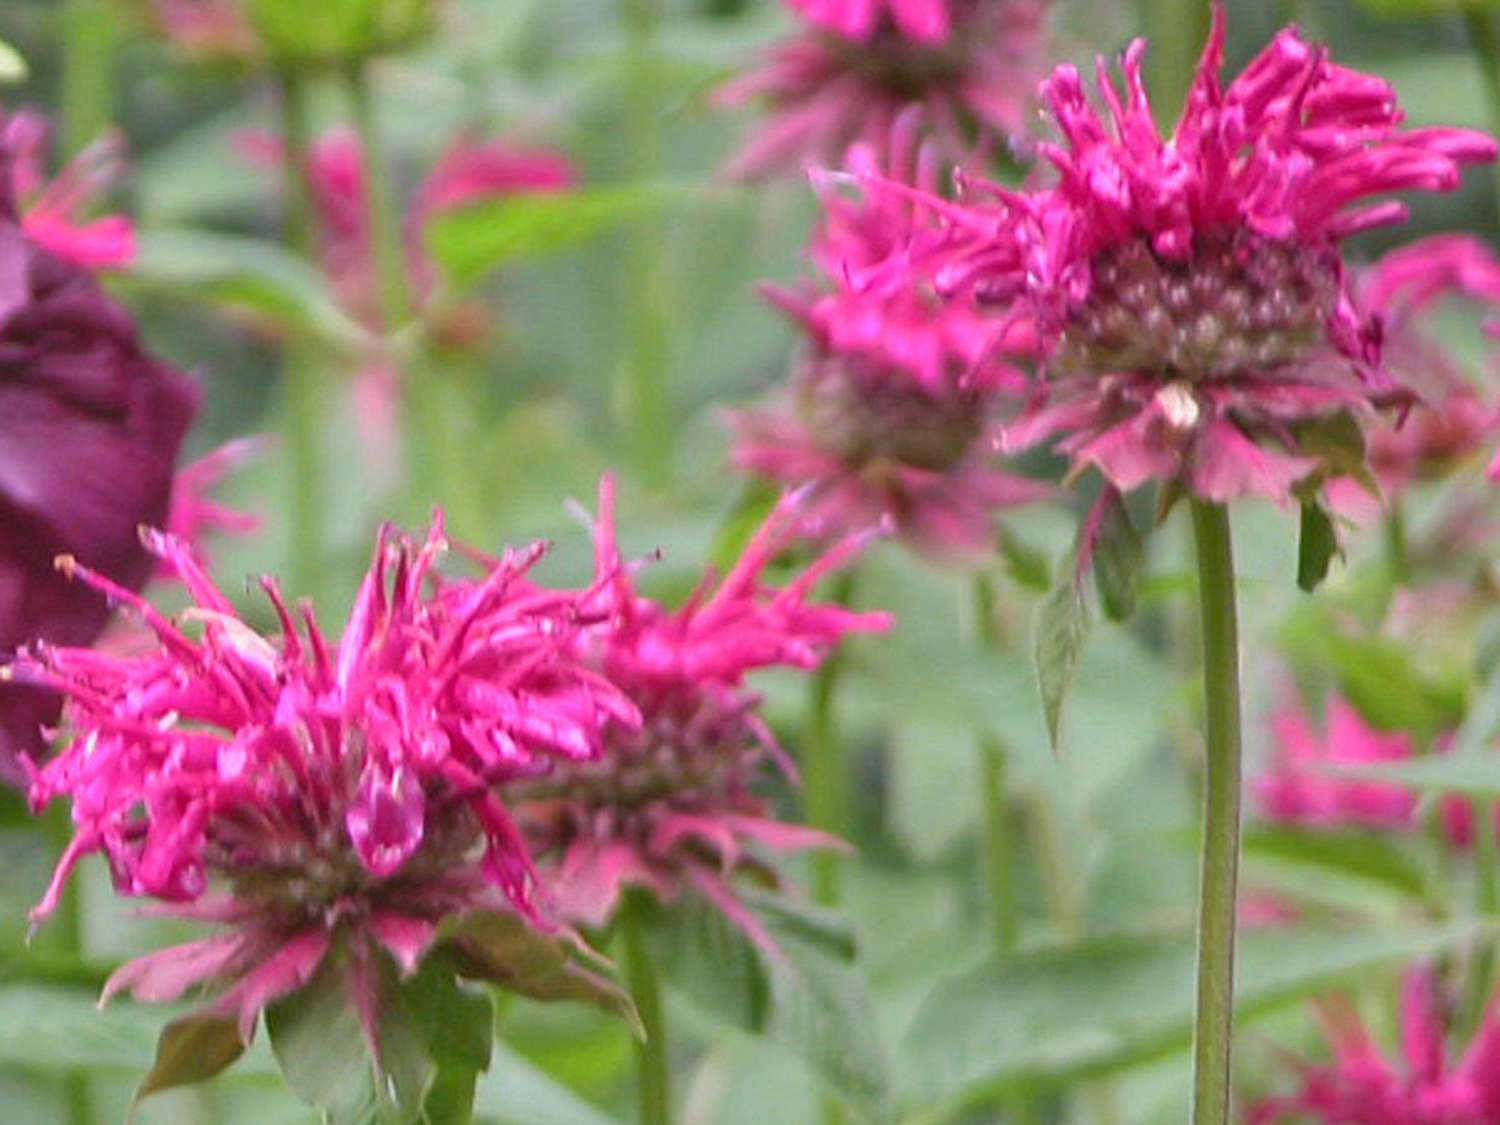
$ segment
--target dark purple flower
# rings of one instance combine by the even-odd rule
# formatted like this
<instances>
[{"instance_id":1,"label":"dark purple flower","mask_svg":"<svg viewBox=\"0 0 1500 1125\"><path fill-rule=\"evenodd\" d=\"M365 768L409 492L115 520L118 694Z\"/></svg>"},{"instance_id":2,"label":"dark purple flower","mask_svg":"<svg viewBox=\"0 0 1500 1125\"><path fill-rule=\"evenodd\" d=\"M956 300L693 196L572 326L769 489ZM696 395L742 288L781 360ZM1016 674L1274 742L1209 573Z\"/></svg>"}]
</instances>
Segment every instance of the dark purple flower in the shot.
<instances>
[{"instance_id":1,"label":"dark purple flower","mask_svg":"<svg viewBox=\"0 0 1500 1125\"><path fill-rule=\"evenodd\" d=\"M0 173L0 652L39 639L62 645L88 645L103 627L110 613L104 597L54 571L53 558L65 553L127 588L140 588L155 565L140 543L138 526L165 522L179 446L197 405L197 392L183 375L145 351L129 314L80 266L43 249L21 225L10 175ZM0 775L19 781L18 754L38 754L45 745L40 726L56 719L57 698L36 688L0 687ZM0 149L0 162L13 159L13 152Z\"/></svg>"}]
</instances>

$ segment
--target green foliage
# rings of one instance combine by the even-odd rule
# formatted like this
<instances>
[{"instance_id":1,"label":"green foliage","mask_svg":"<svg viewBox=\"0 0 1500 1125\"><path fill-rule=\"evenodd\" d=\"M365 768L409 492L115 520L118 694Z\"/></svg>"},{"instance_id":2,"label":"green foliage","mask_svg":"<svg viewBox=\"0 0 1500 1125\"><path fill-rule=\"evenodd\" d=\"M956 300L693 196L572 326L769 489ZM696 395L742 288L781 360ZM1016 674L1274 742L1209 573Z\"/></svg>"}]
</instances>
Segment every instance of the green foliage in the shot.
<instances>
[{"instance_id":1,"label":"green foliage","mask_svg":"<svg viewBox=\"0 0 1500 1125\"><path fill-rule=\"evenodd\" d=\"M1056 583L1038 606L1034 627L1032 652L1037 681L1042 697L1048 733L1054 751L1059 748L1062 710L1077 669L1091 626L1091 619L1084 592L1078 580L1076 553L1064 558Z\"/></svg>"}]
</instances>

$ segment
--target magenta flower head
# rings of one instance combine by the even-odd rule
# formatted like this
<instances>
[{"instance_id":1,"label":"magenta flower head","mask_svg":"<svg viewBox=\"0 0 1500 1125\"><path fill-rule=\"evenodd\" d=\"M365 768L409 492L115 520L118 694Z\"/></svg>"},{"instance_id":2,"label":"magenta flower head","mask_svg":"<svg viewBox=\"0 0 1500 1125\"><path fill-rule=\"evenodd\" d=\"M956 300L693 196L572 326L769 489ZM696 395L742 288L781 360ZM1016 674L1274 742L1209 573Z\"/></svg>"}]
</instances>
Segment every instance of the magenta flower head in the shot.
<instances>
[{"instance_id":1,"label":"magenta flower head","mask_svg":"<svg viewBox=\"0 0 1500 1125\"><path fill-rule=\"evenodd\" d=\"M295 619L271 579L261 582L280 625L280 637L267 639L243 620L178 539L153 532L144 537L152 553L173 566L195 602L175 623L140 598L70 559L61 564L71 576L140 616L156 637L156 646L135 654L38 644L8 669L9 678L61 692L67 699L60 753L37 772L30 793L34 807L70 797L75 834L33 919L42 920L55 908L64 882L83 855L103 853L121 894L159 900L166 911L222 924L217 936L143 957L123 967L106 986L106 996L126 989L150 1001L172 1000L200 983L212 994L205 1016L233 1023L240 1044L249 1041L262 1008L302 987L321 972L338 973L373 1047L379 1043L379 981L393 965L410 975L427 952L472 920L539 936L555 929L539 913L531 857L496 789L505 780L539 774L557 760L585 760L601 753L606 725L631 730L638 718L628 699L569 655L574 636L586 622L578 595L537 589L525 578L541 547L495 559L482 579L449 590L432 569L445 546L440 518L421 543L384 530L338 645L326 642L308 606ZM469 963L499 967L479 948L461 951Z\"/></svg>"},{"instance_id":2,"label":"magenta flower head","mask_svg":"<svg viewBox=\"0 0 1500 1125\"><path fill-rule=\"evenodd\" d=\"M993 546L996 511L1045 496L1046 487L996 467L1001 420L1028 385L1024 374L996 354L992 324L967 304L940 301L910 274L886 274L879 266L897 252L919 260L938 231L926 221L923 204L890 194L861 209L825 182L821 190L827 218L811 252L827 281L800 291L768 290L770 298L794 319L806 336L788 388L764 407L729 414L736 437L733 464L779 484L811 488L802 530L813 538L835 538L887 520L915 548L944 559L985 552ZM927 184L933 179L931 150L926 150L914 172ZM877 159L870 149L858 149L851 155L857 168ZM913 118L901 123L909 152Z\"/></svg>"},{"instance_id":3,"label":"magenta flower head","mask_svg":"<svg viewBox=\"0 0 1500 1125\"><path fill-rule=\"evenodd\" d=\"M1351 233L1402 221L1404 204L1375 198L1393 191L1454 189L1461 164L1494 159L1497 147L1490 137L1464 129L1405 130L1392 88L1380 78L1340 67L1291 28L1283 31L1226 87L1220 79L1225 31L1223 8L1216 5L1211 33L1177 128L1164 138L1155 123L1141 76L1145 42L1131 43L1123 59L1125 90L1117 91L1101 59L1098 108L1090 102L1077 69L1061 65L1043 86L1043 98L1062 140L1038 146L1057 174L1051 187L1016 192L970 180L966 200L944 208L956 247L936 279L941 289L1000 307L1047 342L1047 377L1032 407L1007 432L1007 447L1019 450L1055 437L1078 471L1092 466L1123 491L1155 478L1214 503L1253 493L1281 500L1331 469L1329 461L1359 459L1358 441L1348 436L1377 406L1410 402L1411 394L1379 366L1378 335L1353 301L1339 243Z\"/></svg>"},{"instance_id":4,"label":"magenta flower head","mask_svg":"<svg viewBox=\"0 0 1500 1125\"><path fill-rule=\"evenodd\" d=\"M109 135L88 147L49 182L45 167L51 147L51 127L44 117L32 112L22 111L0 120L0 145L6 149L12 197L22 212L21 224L29 237L55 255L90 270L127 268L135 256L134 226L124 216L112 215L93 220L83 218L85 210L118 179L123 161L123 147L118 135Z\"/></svg>"},{"instance_id":5,"label":"magenta flower head","mask_svg":"<svg viewBox=\"0 0 1500 1125\"><path fill-rule=\"evenodd\" d=\"M806 23L796 36L771 48L763 64L722 87L716 97L723 104L763 103L769 116L733 159L727 172L735 179L756 179L839 163L853 142L884 146L901 114L914 108L924 131L948 163L982 162L1009 147L1023 149L1037 82L1044 74L1045 4L1038 0L788 0Z\"/></svg>"},{"instance_id":6,"label":"magenta flower head","mask_svg":"<svg viewBox=\"0 0 1500 1125\"><path fill-rule=\"evenodd\" d=\"M603 618L583 638L597 667L641 710L641 726L614 725L603 757L564 765L539 783L515 785L512 796L527 835L545 864L546 884L563 919L598 926L611 918L624 886L642 887L664 902L690 891L705 898L765 950L773 949L771 938L729 884L735 874L752 874L774 884L775 872L754 853L757 845L776 850L842 847L840 842L817 830L778 821L754 786L768 757L793 776L794 769L758 713L759 697L744 683L748 672L767 667L813 668L850 632L884 630L888 617L807 601L817 581L861 550L869 535L851 537L822 556L784 588L767 587L762 572L795 535L797 499L784 499L721 582L706 579L681 608L671 611L634 590L631 564L622 559L615 538L612 479L601 482L596 538L597 608Z\"/></svg>"},{"instance_id":7,"label":"magenta flower head","mask_svg":"<svg viewBox=\"0 0 1500 1125\"><path fill-rule=\"evenodd\" d=\"M1449 1061L1447 1008L1436 979L1428 969L1419 966L1406 973L1400 1004L1401 1059L1396 1064L1386 1058L1372 1034L1362 1025L1352 1005L1342 998L1333 998L1320 1005L1326 1034L1335 1057L1329 1065L1299 1064L1302 1085L1296 1094L1263 1100L1249 1109L1249 1125L1302 1122L1347 1125L1476 1125L1500 1121L1500 1023L1489 1013L1460 1060Z\"/></svg>"},{"instance_id":8,"label":"magenta flower head","mask_svg":"<svg viewBox=\"0 0 1500 1125\"><path fill-rule=\"evenodd\" d=\"M153 559L141 548L137 526L166 519L178 449L197 404L196 390L185 377L145 351L127 311L107 296L83 267L39 245L17 210L14 176L0 171L0 325L0 654L40 638L59 644L89 644L108 621L109 608L97 592L66 580L53 569L53 557L66 552L125 587L138 588L152 573ZM22 780L18 757L43 753L42 725L56 720L58 698L35 688L0 686L0 778ZM14 132L0 140L0 160L15 166Z\"/></svg>"}]
</instances>

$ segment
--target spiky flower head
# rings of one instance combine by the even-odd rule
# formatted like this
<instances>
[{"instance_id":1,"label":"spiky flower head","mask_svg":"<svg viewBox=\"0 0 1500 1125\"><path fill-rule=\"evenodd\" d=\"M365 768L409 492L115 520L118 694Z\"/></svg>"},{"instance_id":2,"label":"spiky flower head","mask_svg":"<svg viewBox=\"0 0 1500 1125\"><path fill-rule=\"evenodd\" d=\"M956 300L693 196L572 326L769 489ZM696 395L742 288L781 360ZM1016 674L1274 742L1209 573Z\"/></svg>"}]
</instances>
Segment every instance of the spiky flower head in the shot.
<instances>
[{"instance_id":1,"label":"spiky flower head","mask_svg":"<svg viewBox=\"0 0 1500 1125\"><path fill-rule=\"evenodd\" d=\"M1404 129L1393 89L1383 79L1339 66L1291 27L1281 32L1227 87L1220 79L1226 23L1219 7L1177 128L1165 137L1156 124L1141 76L1145 42L1134 41L1123 55L1123 93L1100 60L1097 108L1076 68L1061 65L1043 85L1043 100L1062 140L1038 145L1057 177L1050 186L1016 192L970 179L958 204L933 203L953 237L953 250L934 278L942 291L997 308L997 319L1029 323L1047 347L1047 377L1031 409L1007 431L1008 447L1017 450L1053 438L1079 469L1095 467L1122 491L1156 478L1210 501L1254 493L1282 499L1360 455L1358 428L1374 408L1412 399L1379 365L1379 337L1352 298L1340 243L1356 232L1403 221L1405 205L1378 196L1406 190L1447 191L1457 186L1461 164L1494 159L1497 146L1490 137L1466 129ZM901 187L871 183L876 194Z\"/></svg>"},{"instance_id":2,"label":"spiky flower head","mask_svg":"<svg viewBox=\"0 0 1500 1125\"><path fill-rule=\"evenodd\" d=\"M326 641L308 605L296 620L271 579L262 582L281 629L270 639L248 625L178 539L148 532L147 547L174 568L195 601L178 622L72 559L60 563L72 576L138 614L155 635L156 647L136 654L38 645L7 669L9 678L59 691L67 700L61 750L35 776L30 795L35 806L70 797L75 834L34 917L44 919L56 906L64 882L85 854L103 853L120 893L159 900L174 911L226 924L222 935L128 964L111 983L148 999L169 999L204 981L219 992L211 1010L234 1021L247 1042L261 1007L306 983L333 949L353 950L368 962L382 949L411 972L445 920L473 911L509 911L540 927L530 854L495 790L503 781L542 772L555 760L583 760L599 754L606 723L629 730L638 719L629 701L570 655L573 635L586 623L577 594L539 589L525 577L541 547L494 559L482 579L449 591L433 569L445 546L440 518L420 543L385 529L337 646Z\"/></svg>"},{"instance_id":3,"label":"spiky flower head","mask_svg":"<svg viewBox=\"0 0 1500 1125\"><path fill-rule=\"evenodd\" d=\"M933 243L923 204L893 193L878 198L862 209L840 194L832 179L819 178L826 218L810 250L824 277L798 290L766 289L771 300L792 317L805 336L787 388L762 407L731 413L735 466L783 485L811 488L802 529L812 538L829 539L888 520L902 538L926 553L945 558L986 552L993 545L995 512L1045 495L1045 487L997 467L1000 424L1028 384L1023 373L996 352L992 323L966 304L941 300L917 270L899 274L881 268L897 253L914 262L943 248L942 238ZM931 147L918 148L915 120L910 114L899 123L894 160L916 183L930 187L937 176ZM850 157L858 169L879 168L876 151L861 146Z\"/></svg>"},{"instance_id":4,"label":"spiky flower head","mask_svg":"<svg viewBox=\"0 0 1500 1125\"><path fill-rule=\"evenodd\" d=\"M1500 1120L1500 1021L1488 1014L1461 1059L1450 1060L1448 1008L1438 980L1428 968L1417 966L1407 972L1400 997L1401 1059L1390 1061L1347 999L1337 997L1324 1001L1319 1008L1334 1061L1320 1066L1299 1062L1300 1088L1294 1095L1265 1099L1250 1108L1249 1125L1306 1122L1343 1125L1479 1125Z\"/></svg>"},{"instance_id":5,"label":"spiky flower head","mask_svg":"<svg viewBox=\"0 0 1500 1125\"><path fill-rule=\"evenodd\" d=\"M723 104L763 103L769 115L732 159L728 174L737 179L760 179L816 166L837 166L852 143L884 146L901 114L915 112L925 135L949 162L980 163L1010 149L1024 149L1036 83L1044 72L1045 4L1036 0L790 0L806 23L795 36L770 48L763 64L723 86L717 98Z\"/></svg>"},{"instance_id":6,"label":"spiky flower head","mask_svg":"<svg viewBox=\"0 0 1500 1125\"><path fill-rule=\"evenodd\" d=\"M539 857L555 904L565 919L596 926L611 917L624 886L640 886L666 902L685 892L700 894L766 949L771 939L730 887L732 876L749 873L774 884L774 870L755 856L756 845L783 850L842 846L827 834L779 820L757 788L769 758L791 777L796 772L759 714L760 698L745 681L749 672L769 667L814 668L848 633L886 629L887 616L809 600L817 581L861 549L869 535L852 537L824 554L783 588L768 586L763 572L796 533L798 498L781 502L721 581L708 576L680 608L670 609L636 591L632 564L623 558L616 542L612 479L601 483L596 532L596 623L581 636L593 664L626 694L643 715L640 727L612 726L603 756L562 766L536 784L516 784L510 796Z\"/></svg>"}]
</instances>

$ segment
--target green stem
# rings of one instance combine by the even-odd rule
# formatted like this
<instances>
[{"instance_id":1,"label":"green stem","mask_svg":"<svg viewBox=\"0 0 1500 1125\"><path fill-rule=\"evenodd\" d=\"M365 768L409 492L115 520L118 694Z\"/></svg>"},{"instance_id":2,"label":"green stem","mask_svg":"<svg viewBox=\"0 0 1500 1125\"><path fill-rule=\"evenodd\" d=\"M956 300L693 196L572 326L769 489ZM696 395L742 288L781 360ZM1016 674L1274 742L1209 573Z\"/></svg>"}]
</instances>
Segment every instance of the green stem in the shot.
<instances>
[{"instance_id":1,"label":"green stem","mask_svg":"<svg viewBox=\"0 0 1500 1125\"><path fill-rule=\"evenodd\" d=\"M1492 127L1500 129L1500 21L1493 12L1480 5L1467 5L1464 9L1465 26L1480 74ZM1496 204L1500 207L1500 168L1496 172Z\"/></svg>"},{"instance_id":2,"label":"green stem","mask_svg":"<svg viewBox=\"0 0 1500 1125\"><path fill-rule=\"evenodd\" d=\"M671 1125L670 1082L664 1016L659 977L647 945L644 930L649 901L641 892L631 891L620 916L627 982L641 1020L644 1038L636 1043L639 1116L639 1125Z\"/></svg>"},{"instance_id":3,"label":"green stem","mask_svg":"<svg viewBox=\"0 0 1500 1125\"><path fill-rule=\"evenodd\" d=\"M999 735L991 729L979 732L978 743L984 826L984 851L990 915L996 954L1002 958L1014 953L1019 943L1019 912L1017 904L1011 807L1007 797L1005 782L1006 752ZM974 579L974 608L978 637L985 648L993 650L1000 643L995 618L995 592L992 577L982 571Z\"/></svg>"},{"instance_id":4,"label":"green stem","mask_svg":"<svg viewBox=\"0 0 1500 1125\"><path fill-rule=\"evenodd\" d=\"M320 592L325 532L325 488L322 450L326 424L325 395L320 358L303 328L294 328L284 364L288 480L289 546L288 577L292 595L316 598ZM281 130L285 167L285 240L308 261L316 255L316 240L310 160L311 129L305 78L300 72L285 70L277 74L281 109Z\"/></svg>"},{"instance_id":5,"label":"green stem","mask_svg":"<svg viewBox=\"0 0 1500 1125\"><path fill-rule=\"evenodd\" d=\"M77 874L64 885L57 907L47 925L48 947L53 957L82 963L85 951L83 912ZM69 1125L92 1125L96 1120L90 1076L88 1070L77 1068L63 1071L62 1089ZM62 805L54 805L44 818L48 834L54 844L60 851L68 846L72 833L72 824L67 811Z\"/></svg>"},{"instance_id":6,"label":"green stem","mask_svg":"<svg viewBox=\"0 0 1500 1125\"><path fill-rule=\"evenodd\" d=\"M1399 499L1392 499L1389 509L1384 518L1382 526L1383 540L1388 577L1393 588L1409 583L1411 576L1411 569L1405 513Z\"/></svg>"},{"instance_id":7,"label":"green stem","mask_svg":"<svg viewBox=\"0 0 1500 1125\"><path fill-rule=\"evenodd\" d=\"M850 819L848 765L837 724L836 696L843 665L841 653L835 650L814 673L810 681L806 743L802 766L805 818L811 826L839 837L848 836ZM841 858L832 852L819 851L812 857L813 899L822 906L836 906L840 899ZM839 604L849 605L854 591L854 571L844 571L837 579L831 599Z\"/></svg>"},{"instance_id":8,"label":"green stem","mask_svg":"<svg viewBox=\"0 0 1500 1125\"><path fill-rule=\"evenodd\" d=\"M1241 751L1237 627L1231 534L1227 508L1194 499L1192 509L1198 565L1206 719L1206 759L1198 937L1197 1001L1194 1040L1193 1125L1227 1125L1230 1115L1234 953L1240 826Z\"/></svg>"},{"instance_id":9,"label":"green stem","mask_svg":"<svg viewBox=\"0 0 1500 1125\"><path fill-rule=\"evenodd\" d=\"M624 275L625 351L619 395L635 466L643 482L658 487L667 483L671 468L670 417L666 377L671 359L671 329L663 244L665 231L661 221L647 216L628 230ZM660 123L662 100L657 79L656 35L661 15L661 0L621 0L626 40L625 77L625 128L631 180L642 184L658 174L661 166L662 142Z\"/></svg>"},{"instance_id":10,"label":"green stem","mask_svg":"<svg viewBox=\"0 0 1500 1125\"><path fill-rule=\"evenodd\" d=\"M63 153L69 157L74 156L100 137L111 123L113 96L113 58L115 31L113 14L108 0L66 0L62 15L62 40L63 68L61 98Z\"/></svg>"}]
</instances>

